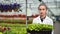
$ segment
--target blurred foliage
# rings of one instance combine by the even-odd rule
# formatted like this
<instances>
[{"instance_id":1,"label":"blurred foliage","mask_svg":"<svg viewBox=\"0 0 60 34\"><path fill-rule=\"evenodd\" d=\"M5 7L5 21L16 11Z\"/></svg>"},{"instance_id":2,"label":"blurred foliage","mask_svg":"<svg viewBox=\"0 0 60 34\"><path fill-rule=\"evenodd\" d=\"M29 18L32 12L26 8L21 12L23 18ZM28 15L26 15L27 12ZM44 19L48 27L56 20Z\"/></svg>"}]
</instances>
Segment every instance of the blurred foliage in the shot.
<instances>
[{"instance_id":1,"label":"blurred foliage","mask_svg":"<svg viewBox=\"0 0 60 34\"><path fill-rule=\"evenodd\" d=\"M27 34L27 30L32 30L30 31L34 30L36 31L45 30L52 30L53 28L53 26L52 25L44 24L28 24L28 28L26 28L26 24L11 24L1 23L0 26L5 27L10 27L10 30L7 30L2 33L5 34Z\"/></svg>"},{"instance_id":2,"label":"blurred foliage","mask_svg":"<svg viewBox=\"0 0 60 34\"><path fill-rule=\"evenodd\" d=\"M10 27L11 30L7 30L2 33L4 34L26 34L27 33L26 29L26 25L24 24L7 24L1 23L0 26L5 27Z\"/></svg>"},{"instance_id":3,"label":"blurred foliage","mask_svg":"<svg viewBox=\"0 0 60 34\"><path fill-rule=\"evenodd\" d=\"M25 24L26 20L12 20L6 19L8 20L0 20L0 23L20 23ZM32 20L28 20L28 23L32 23Z\"/></svg>"}]
</instances>

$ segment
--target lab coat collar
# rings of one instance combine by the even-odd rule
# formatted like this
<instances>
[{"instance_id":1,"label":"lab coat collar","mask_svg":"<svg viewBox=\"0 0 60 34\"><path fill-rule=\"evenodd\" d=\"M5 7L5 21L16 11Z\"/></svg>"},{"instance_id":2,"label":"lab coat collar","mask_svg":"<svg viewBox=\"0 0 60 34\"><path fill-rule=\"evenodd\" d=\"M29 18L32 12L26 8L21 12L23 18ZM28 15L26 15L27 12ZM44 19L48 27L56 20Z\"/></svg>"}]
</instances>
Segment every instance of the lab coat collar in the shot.
<instances>
[{"instance_id":1,"label":"lab coat collar","mask_svg":"<svg viewBox=\"0 0 60 34\"><path fill-rule=\"evenodd\" d=\"M43 21L47 19L47 15L43 20ZM40 17L40 16L38 16L40 19L39 19L41 22L41 18Z\"/></svg>"},{"instance_id":2,"label":"lab coat collar","mask_svg":"<svg viewBox=\"0 0 60 34\"><path fill-rule=\"evenodd\" d=\"M46 16L44 19L46 19L48 17ZM40 16L39 17L41 20Z\"/></svg>"}]
</instances>

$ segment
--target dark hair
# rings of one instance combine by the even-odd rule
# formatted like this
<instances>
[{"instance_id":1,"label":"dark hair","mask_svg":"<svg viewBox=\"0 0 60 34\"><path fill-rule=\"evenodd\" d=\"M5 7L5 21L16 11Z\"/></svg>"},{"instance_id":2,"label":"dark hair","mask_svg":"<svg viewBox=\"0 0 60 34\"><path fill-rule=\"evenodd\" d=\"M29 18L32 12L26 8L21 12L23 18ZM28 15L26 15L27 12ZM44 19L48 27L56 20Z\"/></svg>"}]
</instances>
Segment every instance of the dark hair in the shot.
<instances>
[{"instance_id":1,"label":"dark hair","mask_svg":"<svg viewBox=\"0 0 60 34\"><path fill-rule=\"evenodd\" d=\"M47 11L47 6L45 4L41 4L38 6L38 10L40 6L45 6Z\"/></svg>"}]
</instances>

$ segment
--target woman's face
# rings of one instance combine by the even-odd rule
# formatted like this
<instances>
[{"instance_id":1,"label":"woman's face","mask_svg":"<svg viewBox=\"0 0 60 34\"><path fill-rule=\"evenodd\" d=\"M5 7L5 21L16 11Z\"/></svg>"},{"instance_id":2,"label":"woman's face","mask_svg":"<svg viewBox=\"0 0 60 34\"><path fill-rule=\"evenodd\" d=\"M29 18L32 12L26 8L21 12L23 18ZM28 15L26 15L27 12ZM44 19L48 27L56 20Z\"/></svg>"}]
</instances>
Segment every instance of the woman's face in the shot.
<instances>
[{"instance_id":1,"label":"woman's face","mask_svg":"<svg viewBox=\"0 0 60 34\"><path fill-rule=\"evenodd\" d=\"M41 5L38 10L39 10L40 17L41 16L47 15L46 14L46 10L47 12L46 6L42 5Z\"/></svg>"}]
</instances>

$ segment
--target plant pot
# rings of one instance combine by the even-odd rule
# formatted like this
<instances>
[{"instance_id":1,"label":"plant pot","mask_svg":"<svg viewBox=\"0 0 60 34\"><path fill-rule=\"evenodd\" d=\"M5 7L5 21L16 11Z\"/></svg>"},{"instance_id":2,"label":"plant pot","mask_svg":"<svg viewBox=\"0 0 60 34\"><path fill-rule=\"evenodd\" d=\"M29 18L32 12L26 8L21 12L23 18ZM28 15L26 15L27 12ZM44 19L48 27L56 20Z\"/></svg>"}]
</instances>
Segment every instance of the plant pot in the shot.
<instances>
[{"instance_id":1,"label":"plant pot","mask_svg":"<svg viewBox=\"0 0 60 34\"><path fill-rule=\"evenodd\" d=\"M51 34L51 30L46 30L36 31L34 30L30 31L32 30L27 30L27 33L32 34Z\"/></svg>"}]
</instances>

